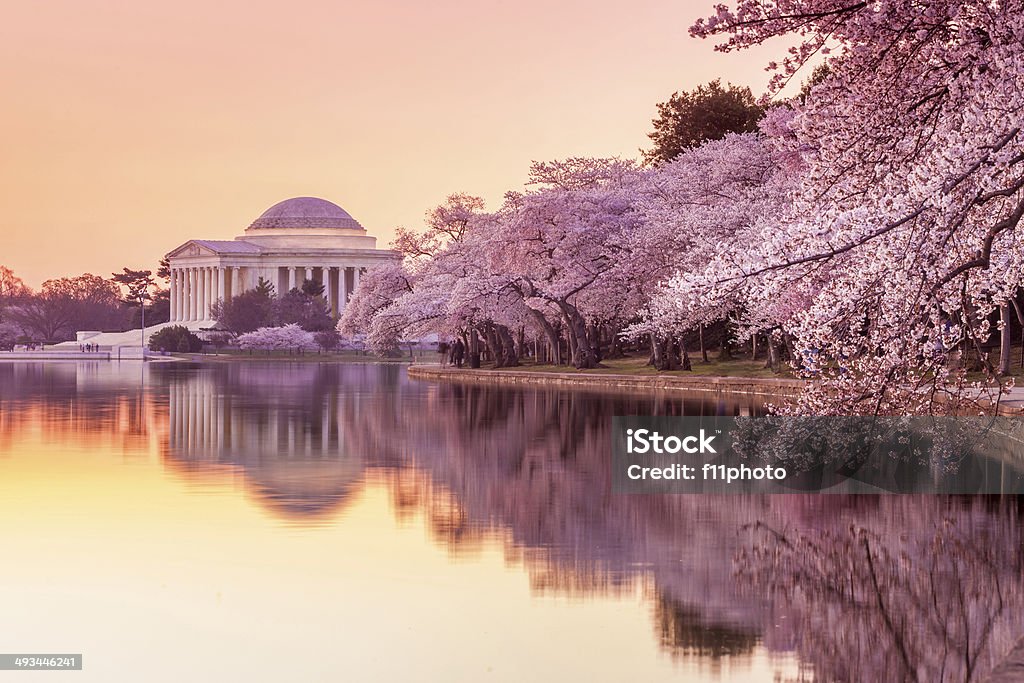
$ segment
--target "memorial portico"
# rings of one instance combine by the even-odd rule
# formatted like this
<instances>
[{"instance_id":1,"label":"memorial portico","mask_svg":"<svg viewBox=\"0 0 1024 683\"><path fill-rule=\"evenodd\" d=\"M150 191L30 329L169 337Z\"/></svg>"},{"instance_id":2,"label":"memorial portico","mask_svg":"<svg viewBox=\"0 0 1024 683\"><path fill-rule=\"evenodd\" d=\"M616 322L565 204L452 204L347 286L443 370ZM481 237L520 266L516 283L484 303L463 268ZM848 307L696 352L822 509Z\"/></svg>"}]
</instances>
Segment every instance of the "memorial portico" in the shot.
<instances>
[{"instance_id":1,"label":"memorial portico","mask_svg":"<svg viewBox=\"0 0 1024 683\"><path fill-rule=\"evenodd\" d=\"M268 209L234 240L190 240L167 255L171 273L170 289L172 322L193 323L212 321L213 305L219 300L227 301L245 291L256 288L261 279L274 286L276 296L280 296L310 280L323 286L323 296L332 315L340 316L362 273L380 264L401 258L397 252L376 248L376 240L346 211L332 202L312 197L300 197L283 201Z\"/></svg>"}]
</instances>

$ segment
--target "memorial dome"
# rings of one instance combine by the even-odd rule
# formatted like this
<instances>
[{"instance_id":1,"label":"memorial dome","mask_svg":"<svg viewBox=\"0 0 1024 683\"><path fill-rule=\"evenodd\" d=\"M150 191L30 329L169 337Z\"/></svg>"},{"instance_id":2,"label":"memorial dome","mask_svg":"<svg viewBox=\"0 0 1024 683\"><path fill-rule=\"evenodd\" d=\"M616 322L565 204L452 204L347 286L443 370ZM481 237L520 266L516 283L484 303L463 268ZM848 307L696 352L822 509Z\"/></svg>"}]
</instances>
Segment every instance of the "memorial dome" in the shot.
<instances>
[{"instance_id":1,"label":"memorial dome","mask_svg":"<svg viewBox=\"0 0 1024 683\"><path fill-rule=\"evenodd\" d=\"M264 212L249 226L248 230L277 229L348 229L363 230L361 224L342 208L330 201L313 197L295 197L280 202L272 206Z\"/></svg>"}]
</instances>

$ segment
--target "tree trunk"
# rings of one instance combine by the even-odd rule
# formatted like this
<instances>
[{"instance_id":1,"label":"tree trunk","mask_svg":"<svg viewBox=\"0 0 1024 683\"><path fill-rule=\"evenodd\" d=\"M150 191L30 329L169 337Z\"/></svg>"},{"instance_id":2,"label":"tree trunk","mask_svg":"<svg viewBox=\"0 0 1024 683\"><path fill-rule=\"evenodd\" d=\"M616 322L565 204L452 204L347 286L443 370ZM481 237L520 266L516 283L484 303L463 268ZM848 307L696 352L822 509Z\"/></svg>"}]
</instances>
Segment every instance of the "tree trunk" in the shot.
<instances>
[{"instance_id":1,"label":"tree trunk","mask_svg":"<svg viewBox=\"0 0 1024 683\"><path fill-rule=\"evenodd\" d=\"M593 348L587 337L585 322L577 310L570 304L560 301L556 303L566 319L573 355L573 365L578 369L588 369L597 367L597 358Z\"/></svg>"},{"instance_id":2,"label":"tree trunk","mask_svg":"<svg viewBox=\"0 0 1024 683\"><path fill-rule=\"evenodd\" d=\"M577 348L578 346L578 340L570 325L567 329L566 339L567 343L567 363L575 366L578 356Z\"/></svg>"},{"instance_id":3,"label":"tree trunk","mask_svg":"<svg viewBox=\"0 0 1024 683\"><path fill-rule=\"evenodd\" d=\"M777 373L779 369L779 359L776 345L769 332L766 338L767 354L767 361L764 367Z\"/></svg>"},{"instance_id":4,"label":"tree trunk","mask_svg":"<svg viewBox=\"0 0 1024 683\"><path fill-rule=\"evenodd\" d=\"M469 354L468 362L470 368L480 368L480 358L479 339L476 328L472 328L470 332L469 346L468 344Z\"/></svg>"},{"instance_id":5,"label":"tree trunk","mask_svg":"<svg viewBox=\"0 0 1024 683\"><path fill-rule=\"evenodd\" d=\"M1004 303L999 307L1000 313L1001 328L1000 335L1000 353L998 369L998 375L1006 375L1010 373L1011 365L1011 327L1009 307L1009 303Z\"/></svg>"},{"instance_id":6,"label":"tree trunk","mask_svg":"<svg viewBox=\"0 0 1024 683\"><path fill-rule=\"evenodd\" d=\"M499 361L502 367L516 367L520 365L516 345L510 330L506 326L500 325L496 325L496 332L502 347L502 355Z\"/></svg>"},{"instance_id":7,"label":"tree trunk","mask_svg":"<svg viewBox=\"0 0 1024 683\"><path fill-rule=\"evenodd\" d=\"M655 334L651 333L650 337L651 351L651 364L658 372L668 370L668 363L661 343L657 338Z\"/></svg>"},{"instance_id":8,"label":"tree trunk","mask_svg":"<svg viewBox=\"0 0 1024 683\"><path fill-rule=\"evenodd\" d=\"M682 361L680 353L680 348L674 336L670 336L665 343L666 355L668 362L668 370L676 370L680 369L682 365Z\"/></svg>"},{"instance_id":9,"label":"tree trunk","mask_svg":"<svg viewBox=\"0 0 1024 683\"><path fill-rule=\"evenodd\" d=\"M558 336L554 328L544 315L539 311L527 306L527 310L538 325L543 331L553 352L556 352L558 345ZM559 364L557 359L554 364Z\"/></svg>"},{"instance_id":10,"label":"tree trunk","mask_svg":"<svg viewBox=\"0 0 1024 683\"><path fill-rule=\"evenodd\" d=\"M493 361L495 369L503 367L503 353L501 347L501 340L499 339L493 324L487 323L483 329L483 338L487 348L488 354Z\"/></svg>"},{"instance_id":11,"label":"tree trunk","mask_svg":"<svg viewBox=\"0 0 1024 683\"><path fill-rule=\"evenodd\" d=\"M692 371L692 364L688 352L684 337L680 336L677 341L678 346L681 354L680 363L681 369L685 371Z\"/></svg>"},{"instance_id":12,"label":"tree trunk","mask_svg":"<svg viewBox=\"0 0 1024 683\"><path fill-rule=\"evenodd\" d=\"M701 351L702 362L707 363L709 362L707 351L705 344L704 335L704 327L703 323L698 326L699 339L700 353Z\"/></svg>"},{"instance_id":13,"label":"tree trunk","mask_svg":"<svg viewBox=\"0 0 1024 683\"><path fill-rule=\"evenodd\" d=\"M601 351L601 346L600 337L601 327L595 323L592 323L584 328L586 332L589 343L597 363L600 363L603 358Z\"/></svg>"},{"instance_id":14,"label":"tree trunk","mask_svg":"<svg viewBox=\"0 0 1024 683\"><path fill-rule=\"evenodd\" d=\"M1024 312L1015 297L1011 300L1018 322L1021 327L1021 344L1020 367L1024 369Z\"/></svg>"},{"instance_id":15,"label":"tree trunk","mask_svg":"<svg viewBox=\"0 0 1024 683\"><path fill-rule=\"evenodd\" d=\"M610 329L611 335L608 358L621 358L625 355L622 346L621 331L621 327L614 327Z\"/></svg>"},{"instance_id":16,"label":"tree trunk","mask_svg":"<svg viewBox=\"0 0 1024 683\"><path fill-rule=\"evenodd\" d=\"M689 358L684 346L678 343L674 336L660 341L653 333L650 337L653 363L651 363L658 372L682 369L691 370Z\"/></svg>"},{"instance_id":17,"label":"tree trunk","mask_svg":"<svg viewBox=\"0 0 1024 683\"><path fill-rule=\"evenodd\" d=\"M782 334L783 347L786 352L788 358L791 362L795 360L796 356L791 343L791 339L789 335L784 332Z\"/></svg>"}]
</instances>

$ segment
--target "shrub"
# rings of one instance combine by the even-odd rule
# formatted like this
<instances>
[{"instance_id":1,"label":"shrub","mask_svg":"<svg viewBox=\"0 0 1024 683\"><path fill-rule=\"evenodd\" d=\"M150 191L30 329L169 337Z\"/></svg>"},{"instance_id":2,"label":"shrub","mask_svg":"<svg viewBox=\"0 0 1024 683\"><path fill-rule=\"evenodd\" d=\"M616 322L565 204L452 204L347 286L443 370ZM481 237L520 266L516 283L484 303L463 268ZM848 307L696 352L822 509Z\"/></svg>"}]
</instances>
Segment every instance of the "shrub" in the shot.
<instances>
[{"instance_id":1,"label":"shrub","mask_svg":"<svg viewBox=\"0 0 1024 683\"><path fill-rule=\"evenodd\" d=\"M149 349L155 351L199 352L202 347L202 341L184 326L177 325L163 328L152 335L149 341Z\"/></svg>"},{"instance_id":2,"label":"shrub","mask_svg":"<svg viewBox=\"0 0 1024 683\"><path fill-rule=\"evenodd\" d=\"M292 324L279 327L264 327L238 337L238 346L243 349L264 350L291 350L311 348L315 345L313 334L304 330L297 324Z\"/></svg>"}]
</instances>

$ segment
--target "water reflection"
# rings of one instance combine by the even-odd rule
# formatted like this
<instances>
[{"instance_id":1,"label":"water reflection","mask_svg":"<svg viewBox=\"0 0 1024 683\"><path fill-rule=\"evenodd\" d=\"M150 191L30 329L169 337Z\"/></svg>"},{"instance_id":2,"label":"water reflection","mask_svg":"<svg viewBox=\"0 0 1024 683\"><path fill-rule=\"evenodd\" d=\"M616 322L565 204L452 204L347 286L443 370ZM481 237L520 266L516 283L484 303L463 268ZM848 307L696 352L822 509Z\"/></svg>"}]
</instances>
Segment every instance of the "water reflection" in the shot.
<instances>
[{"instance_id":1,"label":"water reflection","mask_svg":"<svg viewBox=\"0 0 1024 683\"><path fill-rule=\"evenodd\" d=\"M190 485L233 480L276 521L310 527L346 524L345 513L369 484L386 486L395 518L425 517L432 536L455 559L476 557L497 544L508 566L525 568L533 594L567 596L580 601L641 591L650 612L651 637L676 660L697 661L723 679L746 680L757 653L797 654L812 676L821 680L983 680L1024 633L1022 511L1015 498L750 496L623 496L610 492L610 415L758 414L755 402L511 389L411 382L399 366L228 363L152 365L144 380L110 366L0 366L0 449L20 432L44 424L49 438L94 441L130 454L155 439L166 471Z\"/></svg>"},{"instance_id":2,"label":"water reflection","mask_svg":"<svg viewBox=\"0 0 1024 683\"><path fill-rule=\"evenodd\" d=\"M142 372L127 372L107 361L62 364L24 363L0 363L0 453L6 452L13 437L33 429L41 430L48 442L69 443L92 448L114 448L126 455L137 454L147 449L150 438L166 428L166 410L161 415L147 408L160 398L142 390Z\"/></svg>"},{"instance_id":3,"label":"water reflection","mask_svg":"<svg viewBox=\"0 0 1024 683\"><path fill-rule=\"evenodd\" d=\"M248 488L269 511L292 521L328 521L357 489L365 470L362 454L347 433L357 425L348 418L359 415L359 375L367 373L349 372L346 391L340 391L339 375L313 364L296 366L288 370L223 365L186 371L176 368L155 372L167 389L169 433L166 452L166 464L183 476L196 480L221 473L226 465L243 472Z\"/></svg>"}]
</instances>

